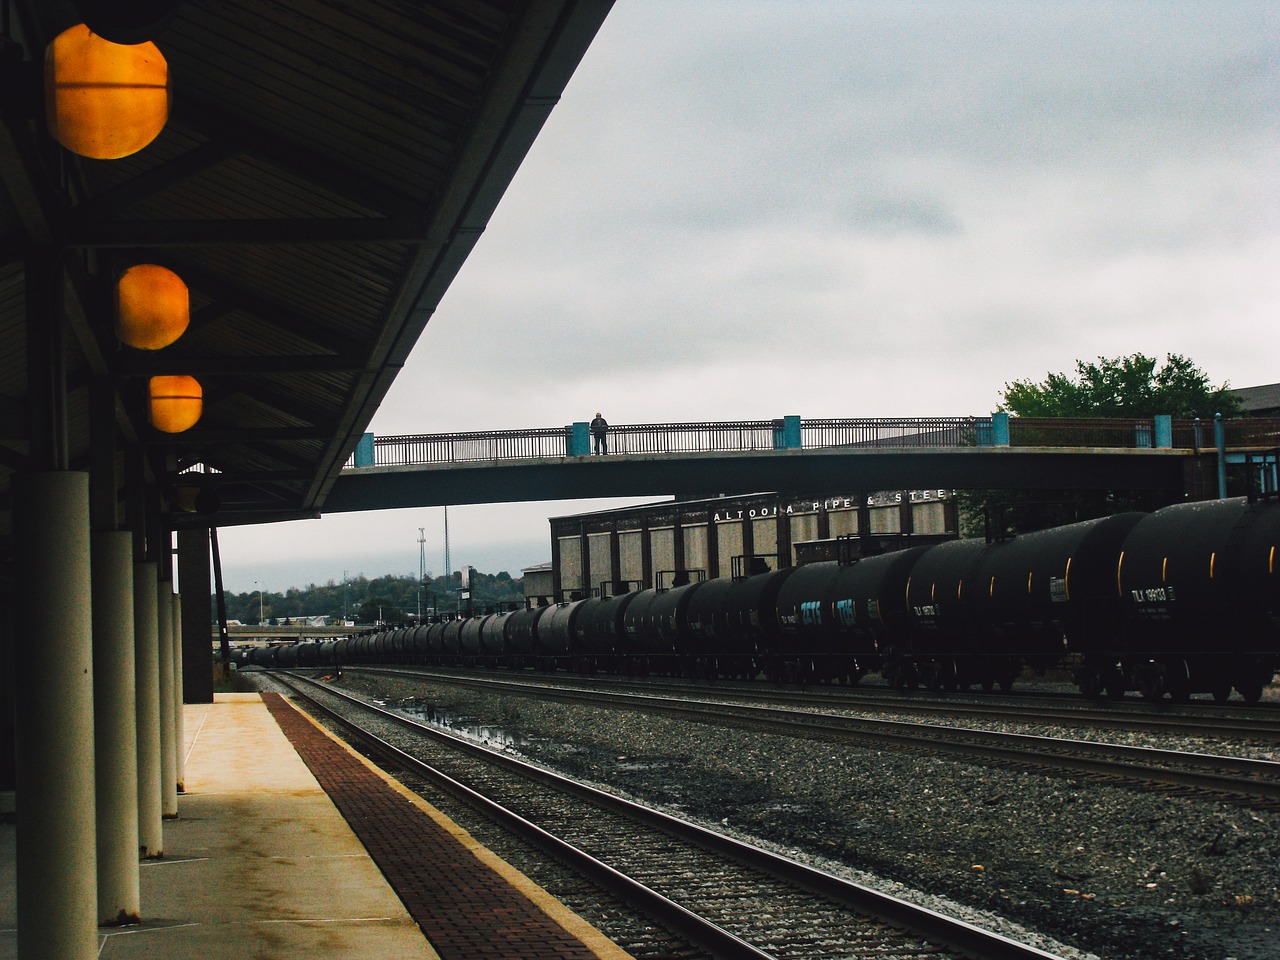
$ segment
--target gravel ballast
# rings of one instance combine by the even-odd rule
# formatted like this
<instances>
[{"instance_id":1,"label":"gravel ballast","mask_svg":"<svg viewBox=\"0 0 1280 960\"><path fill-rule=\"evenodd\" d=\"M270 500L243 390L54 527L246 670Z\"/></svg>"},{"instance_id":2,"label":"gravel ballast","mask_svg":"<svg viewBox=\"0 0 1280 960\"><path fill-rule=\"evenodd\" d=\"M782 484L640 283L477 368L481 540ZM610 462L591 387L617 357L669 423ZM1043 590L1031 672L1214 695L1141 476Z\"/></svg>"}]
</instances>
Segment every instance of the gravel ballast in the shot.
<instances>
[{"instance_id":1,"label":"gravel ballast","mask_svg":"<svg viewBox=\"0 0 1280 960\"><path fill-rule=\"evenodd\" d=\"M347 672L342 685L396 705L427 706L459 725L494 728L493 739L514 739L518 753L555 769L695 818L722 825L780 851L834 862L879 878L873 883L900 895L906 888L1000 917L1107 960L1272 960L1280 954L1280 815L1203 799L1103 785L1072 777L1009 771L962 761L748 732L620 710L602 710Z\"/></svg>"}]
</instances>

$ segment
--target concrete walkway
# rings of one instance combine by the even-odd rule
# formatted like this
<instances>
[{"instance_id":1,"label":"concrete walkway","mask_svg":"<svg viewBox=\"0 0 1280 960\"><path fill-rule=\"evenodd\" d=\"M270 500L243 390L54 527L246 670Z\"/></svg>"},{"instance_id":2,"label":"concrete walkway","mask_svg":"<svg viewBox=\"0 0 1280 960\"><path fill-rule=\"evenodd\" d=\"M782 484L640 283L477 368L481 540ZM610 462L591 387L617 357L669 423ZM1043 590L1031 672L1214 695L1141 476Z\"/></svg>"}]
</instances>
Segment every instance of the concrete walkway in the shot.
<instances>
[{"instance_id":1,"label":"concrete walkway","mask_svg":"<svg viewBox=\"0 0 1280 960\"><path fill-rule=\"evenodd\" d=\"M214 704L185 706L185 794L179 798L179 818L164 823L165 858L141 864L142 924L114 929L100 928L101 960L412 960L441 960L438 954L257 694L217 694ZM456 849L437 851L437 870L474 870L477 862L530 900L559 931L535 952L539 955L565 934L600 960L628 960L627 954L556 900L484 848L442 813L356 757L456 842ZM0 960L16 960L15 824L0 822ZM491 938L481 943L450 943L450 956L526 956L528 944L513 953ZM446 908L456 916L474 911L479 918L486 907L477 885L469 899ZM439 932L447 940L456 938L443 926Z\"/></svg>"}]
</instances>

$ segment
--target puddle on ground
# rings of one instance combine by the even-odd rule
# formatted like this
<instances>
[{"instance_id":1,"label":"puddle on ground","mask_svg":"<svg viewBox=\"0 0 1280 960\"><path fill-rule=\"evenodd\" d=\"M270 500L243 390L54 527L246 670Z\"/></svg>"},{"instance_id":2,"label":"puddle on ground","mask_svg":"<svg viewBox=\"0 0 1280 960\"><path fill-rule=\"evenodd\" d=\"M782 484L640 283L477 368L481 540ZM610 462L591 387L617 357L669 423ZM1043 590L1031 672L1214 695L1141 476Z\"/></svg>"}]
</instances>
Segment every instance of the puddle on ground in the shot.
<instances>
[{"instance_id":1,"label":"puddle on ground","mask_svg":"<svg viewBox=\"0 0 1280 960\"><path fill-rule=\"evenodd\" d=\"M416 700L407 700L397 703L387 703L386 707L410 717L420 723L440 728L454 734L499 750L519 751L528 744L528 740L504 727L480 721L476 718L450 711L432 703Z\"/></svg>"}]
</instances>

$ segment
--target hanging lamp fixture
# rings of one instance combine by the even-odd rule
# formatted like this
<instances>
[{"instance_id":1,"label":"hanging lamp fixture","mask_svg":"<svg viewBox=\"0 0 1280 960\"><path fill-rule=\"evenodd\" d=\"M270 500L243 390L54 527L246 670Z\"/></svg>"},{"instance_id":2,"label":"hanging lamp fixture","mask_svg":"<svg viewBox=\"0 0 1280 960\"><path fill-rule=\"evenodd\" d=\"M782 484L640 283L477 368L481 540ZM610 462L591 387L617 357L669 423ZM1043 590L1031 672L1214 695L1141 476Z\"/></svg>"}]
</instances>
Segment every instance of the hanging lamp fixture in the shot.
<instances>
[{"instance_id":1,"label":"hanging lamp fixture","mask_svg":"<svg viewBox=\"0 0 1280 960\"><path fill-rule=\"evenodd\" d=\"M202 387L194 377L182 375L151 376L149 383L149 419L154 428L166 433L181 433L191 428L201 418L203 403Z\"/></svg>"},{"instance_id":2,"label":"hanging lamp fixture","mask_svg":"<svg viewBox=\"0 0 1280 960\"><path fill-rule=\"evenodd\" d=\"M45 56L45 98L48 127L53 138L71 152L92 159L117 159L135 154L153 142L167 123L171 102L171 87L167 62L155 43L119 44L106 39L82 23L63 32L48 45Z\"/></svg>"},{"instance_id":3,"label":"hanging lamp fixture","mask_svg":"<svg viewBox=\"0 0 1280 960\"><path fill-rule=\"evenodd\" d=\"M115 335L122 343L143 350L158 350L171 344L181 337L189 325L190 313L188 288L181 278L171 270L155 264L137 264L127 269L117 282Z\"/></svg>"}]
</instances>

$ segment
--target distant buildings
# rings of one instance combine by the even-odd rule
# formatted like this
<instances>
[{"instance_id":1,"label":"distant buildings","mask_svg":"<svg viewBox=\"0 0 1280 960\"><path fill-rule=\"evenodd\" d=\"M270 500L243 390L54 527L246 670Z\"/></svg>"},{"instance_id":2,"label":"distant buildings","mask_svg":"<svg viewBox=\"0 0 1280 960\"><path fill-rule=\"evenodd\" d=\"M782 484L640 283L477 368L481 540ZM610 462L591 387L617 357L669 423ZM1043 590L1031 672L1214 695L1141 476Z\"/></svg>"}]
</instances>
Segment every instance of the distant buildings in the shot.
<instances>
[{"instance_id":1,"label":"distant buildings","mask_svg":"<svg viewBox=\"0 0 1280 960\"><path fill-rule=\"evenodd\" d=\"M1280 418L1280 383L1236 389L1230 391L1241 403L1247 416L1258 418Z\"/></svg>"}]
</instances>

